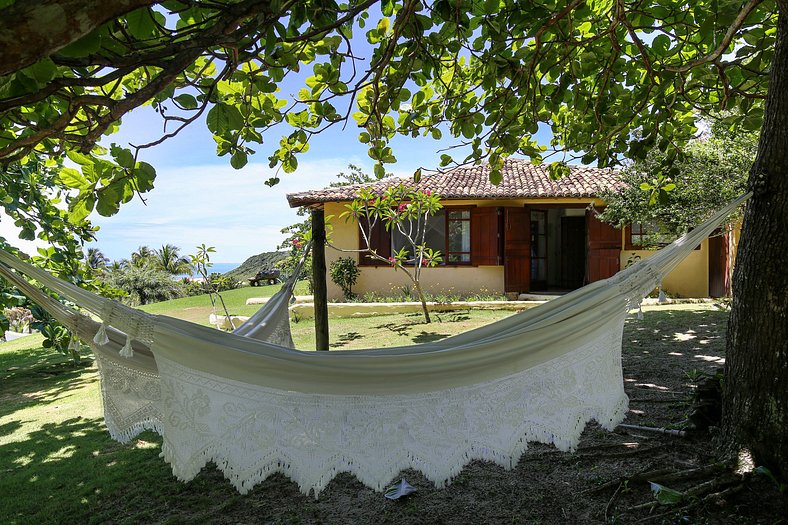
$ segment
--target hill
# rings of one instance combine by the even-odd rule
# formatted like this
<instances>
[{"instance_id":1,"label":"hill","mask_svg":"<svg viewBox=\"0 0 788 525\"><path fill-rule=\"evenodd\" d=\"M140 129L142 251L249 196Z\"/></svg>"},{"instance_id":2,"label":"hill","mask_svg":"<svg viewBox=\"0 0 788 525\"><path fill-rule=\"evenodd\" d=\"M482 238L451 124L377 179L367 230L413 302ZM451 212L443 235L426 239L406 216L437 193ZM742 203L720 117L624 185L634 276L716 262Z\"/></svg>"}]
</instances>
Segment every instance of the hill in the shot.
<instances>
[{"instance_id":1,"label":"hill","mask_svg":"<svg viewBox=\"0 0 788 525\"><path fill-rule=\"evenodd\" d=\"M277 251L273 252L266 252L250 257L238 267L222 275L229 278L247 283L248 278L254 277L257 272L267 269L274 268L275 263L287 258L288 252L284 251Z\"/></svg>"}]
</instances>

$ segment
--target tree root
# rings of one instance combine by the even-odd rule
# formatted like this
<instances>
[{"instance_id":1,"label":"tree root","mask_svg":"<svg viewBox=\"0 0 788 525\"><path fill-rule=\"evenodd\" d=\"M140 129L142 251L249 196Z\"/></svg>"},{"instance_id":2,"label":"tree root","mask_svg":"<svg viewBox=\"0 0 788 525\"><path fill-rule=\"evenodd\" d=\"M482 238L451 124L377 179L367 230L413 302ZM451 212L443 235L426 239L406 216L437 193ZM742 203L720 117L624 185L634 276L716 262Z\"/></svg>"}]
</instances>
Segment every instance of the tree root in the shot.
<instances>
[{"instance_id":1,"label":"tree root","mask_svg":"<svg viewBox=\"0 0 788 525\"><path fill-rule=\"evenodd\" d=\"M673 436L682 437L686 437L687 432L682 430L669 429L662 427L650 427L637 425L623 424L619 424L618 427L623 428L629 430L638 430L642 431L659 433Z\"/></svg>"},{"instance_id":2,"label":"tree root","mask_svg":"<svg viewBox=\"0 0 788 525\"><path fill-rule=\"evenodd\" d=\"M646 510L650 514L634 523L644 523L691 510L699 506L711 503L717 504L744 489L743 479L739 476L723 475L701 483L683 491L686 503L679 505L671 506L669 510L656 514L651 514L660 504L656 501L651 501L628 508L626 513L635 513ZM720 468L718 464L703 468L707 473L711 467ZM680 478L667 476L667 480L678 481ZM694 469L693 475L697 475L702 469Z\"/></svg>"},{"instance_id":3,"label":"tree root","mask_svg":"<svg viewBox=\"0 0 788 525\"><path fill-rule=\"evenodd\" d=\"M566 459L573 460L583 460L605 458L623 458L647 454L667 447L667 444L659 444L649 447L639 447L619 452L578 454Z\"/></svg>"},{"instance_id":4,"label":"tree root","mask_svg":"<svg viewBox=\"0 0 788 525\"><path fill-rule=\"evenodd\" d=\"M646 398L630 398L630 403L662 403L681 404L685 405L690 404L689 400L685 398L676 398L668 399L652 398L654 399Z\"/></svg>"},{"instance_id":5,"label":"tree root","mask_svg":"<svg viewBox=\"0 0 788 525\"><path fill-rule=\"evenodd\" d=\"M723 462L718 462L705 466L677 471L671 468L650 470L637 473L628 477L623 477L612 480L592 489L581 492L582 495L600 493L626 482L633 483L658 482L661 483L671 483L679 481L688 481L702 478L719 473L731 466Z\"/></svg>"}]
</instances>

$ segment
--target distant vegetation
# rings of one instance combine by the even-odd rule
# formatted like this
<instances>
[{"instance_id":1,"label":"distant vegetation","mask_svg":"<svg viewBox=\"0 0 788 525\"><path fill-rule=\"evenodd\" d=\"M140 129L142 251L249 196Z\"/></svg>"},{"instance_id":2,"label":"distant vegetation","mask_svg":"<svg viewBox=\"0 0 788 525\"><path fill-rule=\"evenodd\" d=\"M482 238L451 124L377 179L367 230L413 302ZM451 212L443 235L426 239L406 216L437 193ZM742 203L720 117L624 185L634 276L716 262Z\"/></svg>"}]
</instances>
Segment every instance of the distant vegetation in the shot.
<instances>
[{"instance_id":1,"label":"distant vegetation","mask_svg":"<svg viewBox=\"0 0 788 525\"><path fill-rule=\"evenodd\" d=\"M254 277L257 272L269 269L278 268L277 263L287 258L290 253L283 251L275 251L273 252L266 252L250 257L242 264L238 267L230 271L223 274L223 277L235 281L239 281L245 284L248 283L247 279Z\"/></svg>"}]
</instances>

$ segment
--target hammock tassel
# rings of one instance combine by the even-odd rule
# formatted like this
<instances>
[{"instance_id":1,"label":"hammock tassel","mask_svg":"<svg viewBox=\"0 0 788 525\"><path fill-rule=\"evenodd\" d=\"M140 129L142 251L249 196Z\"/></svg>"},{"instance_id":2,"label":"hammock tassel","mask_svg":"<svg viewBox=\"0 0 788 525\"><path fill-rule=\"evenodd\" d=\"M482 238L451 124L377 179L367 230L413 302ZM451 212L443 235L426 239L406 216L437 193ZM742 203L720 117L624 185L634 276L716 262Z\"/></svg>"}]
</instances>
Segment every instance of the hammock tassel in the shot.
<instances>
[{"instance_id":1,"label":"hammock tassel","mask_svg":"<svg viewBox=\"0 0 788 525\"><path fill-rule=\"evenodd\" d=\"M93 342L101 346L105 345L109 343L109 339L106 331L107 325L103 322L93 338Z\"/></svg>"},{"instance_id":2,"label":"hammock tassel","mask_svg":"<svg viewBox=\"0 0 788 525\"><path fill-rule=\"evenodd\" d=\"M72 335L68 348L71 353L74 354L78 355L80 350L80 342L78 338L76 336Z\"/></svg>"},{"instance_id":3,"label":"hammock tassel","mask_svg":"<svg viewBox=\"0 0 788 525\"><path fill-rule=\"evenodd\" d=\"M642 308L639 304L638 309L637 318L638 320L642 320L644 319L644 315L642 309Z\"/></svg>"},{"instance_id":4,"label":"hammock tassel","mask_svg":"<svg viewBox=\"0 0 788 525\"><path fill-rule=\"evenodd\" d=\"M133 357L132 340L131 336L127 336L126 342L119 352L119 355L126 358L130 358Z\"/></svg>"}]
</instances>

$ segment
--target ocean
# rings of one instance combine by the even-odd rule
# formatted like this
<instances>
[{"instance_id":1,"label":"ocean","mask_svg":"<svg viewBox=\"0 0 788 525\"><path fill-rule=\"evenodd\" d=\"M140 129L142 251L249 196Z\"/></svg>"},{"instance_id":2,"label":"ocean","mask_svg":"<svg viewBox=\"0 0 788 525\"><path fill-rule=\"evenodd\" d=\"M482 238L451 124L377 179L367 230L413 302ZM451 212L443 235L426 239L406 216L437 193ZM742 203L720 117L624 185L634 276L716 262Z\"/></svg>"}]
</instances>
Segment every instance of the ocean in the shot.
<instances>
[{"instance_id":1,"label":"ocean","mask_svg":"<svg viewBox=\"0 0 788 525\"><path fill-rule=\"evenodd\" d=\"M212 263L212 266L208 268L208 273L218 273L223 274L232 270L240 266L243 263ZM191 277L195 278L199 278L201 276L196 274Z\"/></svg>"},{"instance_id":2,"label":"ocean","mask_svg":"<svg viewBox=\"0 0 788 525\"><path fill-rule=\"evenodd\" d=\"M225 273L230 271L240 266L242 263L213 263L213 265L209 268L209 272L214 273Z\"/></svg>"}]
</instances>

